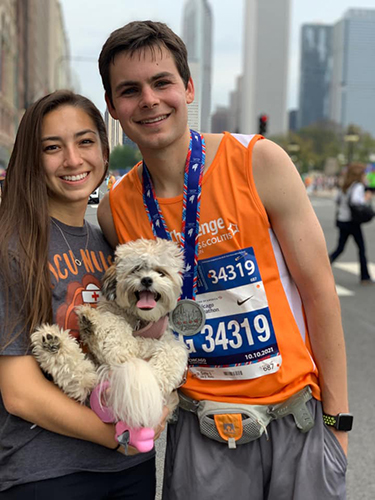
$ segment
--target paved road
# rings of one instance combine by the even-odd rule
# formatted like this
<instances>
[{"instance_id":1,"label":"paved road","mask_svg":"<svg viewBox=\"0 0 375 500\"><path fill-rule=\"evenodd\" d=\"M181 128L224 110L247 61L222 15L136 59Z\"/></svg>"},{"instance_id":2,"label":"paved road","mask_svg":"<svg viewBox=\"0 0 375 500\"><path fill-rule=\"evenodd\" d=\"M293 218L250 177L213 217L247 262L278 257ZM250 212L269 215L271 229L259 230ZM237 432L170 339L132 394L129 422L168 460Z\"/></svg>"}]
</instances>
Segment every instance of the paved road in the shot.
<instances>
[{"instance_id":1,"label":"paved road","mask_svg":"<svg viewBox=\"0 0 375 500\"><path fill-rule=\"evenodd\" d=\"M373 358L375 351L375 323L374 319L375 295L375 286L366 287L359 285L359 274L356 247L353 242L349 241L344 253L334 265L333 270L340 298L346 341L348 361L349 389L349 395L351 410L355 416L354 428L350 436L350 440L348 460L348 500L375 500L375 476L374 472L375 456L375 436L373 428L374 398L375 366ZM334 204L331 199L312 198L312 203L324 230L328 249L332 250L336 244L337 232L333 224L334 212ZM375 220L363 226L372 276L375 280Z\"/></svg>"},{"instance_id":2,"label":"paved road","mask_svg":"<svg viewBox=\"0 0 375 500\"><path fill-rule=\"evenodd\" d=\"M375 286L364 287L359 284L359 279L356 248L353 242L349 241L344 253L333 267L334 274L338 292L340 297L346 340L348 360L349 388L349 394L351 410L355 415L354 429L351 433L348 461L348 500L375 500L375 435L374 428L375 414L374 407L375 393L373 385L375 381L375 364L373 358L375 354ZM330 252L335 245L337 237L337 231L334 225L334 216L335 208L332 199L324 197L311 197L311 201L323 228L327 243L327 247ZM375 220L369 224L363 226L367 245L367 252L373 277L375 280ZM163 436L159 441L157 446L158 458L158 494L156 500L160 500L160 485L162 478L162 460L165 441ZM88 220L96 222L96 206L89 206L87 213Z\"/></svg>"}]
</instances>

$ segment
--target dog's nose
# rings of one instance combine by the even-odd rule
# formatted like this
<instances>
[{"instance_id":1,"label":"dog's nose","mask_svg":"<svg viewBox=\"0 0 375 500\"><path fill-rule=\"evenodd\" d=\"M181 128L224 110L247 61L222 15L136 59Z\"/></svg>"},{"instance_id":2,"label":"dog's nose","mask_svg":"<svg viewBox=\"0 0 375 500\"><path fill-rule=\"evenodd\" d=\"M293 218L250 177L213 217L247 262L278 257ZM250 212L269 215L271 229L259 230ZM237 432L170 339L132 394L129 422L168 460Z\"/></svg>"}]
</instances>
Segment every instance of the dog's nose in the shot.
<instances>
[{"instance_id":1,"label":"dog's nose","mask_svg":"<svg viewBox=\"0 0 375 500\"><path fill-rule=\"evenodd\" d=\"M152 278L148 277L143 277L141 280L141 284L146 288L148 288L152 286L153 282Z\"/></svg>"}]
</instances>

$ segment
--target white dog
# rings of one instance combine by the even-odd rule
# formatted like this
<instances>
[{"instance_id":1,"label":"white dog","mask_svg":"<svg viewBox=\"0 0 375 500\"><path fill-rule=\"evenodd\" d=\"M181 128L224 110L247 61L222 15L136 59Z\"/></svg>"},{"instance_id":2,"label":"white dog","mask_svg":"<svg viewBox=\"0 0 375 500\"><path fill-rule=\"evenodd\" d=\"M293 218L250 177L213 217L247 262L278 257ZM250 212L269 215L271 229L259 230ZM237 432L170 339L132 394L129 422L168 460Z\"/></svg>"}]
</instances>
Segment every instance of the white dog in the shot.
<instances>
[{"instance_id":1,"label":"white dog","mask_svg":"<svg viewBox=\"0 0 375 500\"><path fill-rule=\"evenodd\" d=\"M168 325L168 314L175 308L181 292L183 267L183 253L174 242L161 239L153 240L140 239L117 247L114 264L105 272L102 290L103 296L96 309L86 306L79 306L76 311L79 318L81 340L88 346L89 356L83 353L77 341L69 335L69 331L60 329L57 325L43 325L31 335L34 355L41 367L67 395L83 403L94 387L103 382L109 383L109 391L100 396L118 421L125 421L131 428L155 427L160 421L164 404L172 410L177 406L178 398L175 389L181 385L187 365L188 352L182 339L177 339Z\"/></svg>"}]
</instances>

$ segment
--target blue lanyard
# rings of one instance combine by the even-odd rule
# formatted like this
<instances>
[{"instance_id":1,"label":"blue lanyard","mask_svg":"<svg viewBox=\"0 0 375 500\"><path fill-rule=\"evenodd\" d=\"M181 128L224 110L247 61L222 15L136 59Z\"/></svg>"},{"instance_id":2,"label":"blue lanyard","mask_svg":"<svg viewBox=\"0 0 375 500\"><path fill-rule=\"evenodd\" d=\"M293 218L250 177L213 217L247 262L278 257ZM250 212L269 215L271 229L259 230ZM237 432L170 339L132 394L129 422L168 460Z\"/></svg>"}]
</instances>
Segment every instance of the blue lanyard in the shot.
<instances>
[{"instance_id":1,"label":"blue lanyard","mask_svg":"<svg viewBox=\"0 0 375 500\"><path fill-rule=\"evenodd\" d=\"M190 129L190 138L189 149L186 161L184 179L183 205L181 239L181 244L184 250L185 268L181 298L195 299L197 284L198 240L200 212L201 186L205 160L205 146L204 139L201 135ZM145 162L143 162L143 199L145 208L155 237L172 240L167 227L158 202L156 198L150 175Z\"/></svg>"}]
</instances>

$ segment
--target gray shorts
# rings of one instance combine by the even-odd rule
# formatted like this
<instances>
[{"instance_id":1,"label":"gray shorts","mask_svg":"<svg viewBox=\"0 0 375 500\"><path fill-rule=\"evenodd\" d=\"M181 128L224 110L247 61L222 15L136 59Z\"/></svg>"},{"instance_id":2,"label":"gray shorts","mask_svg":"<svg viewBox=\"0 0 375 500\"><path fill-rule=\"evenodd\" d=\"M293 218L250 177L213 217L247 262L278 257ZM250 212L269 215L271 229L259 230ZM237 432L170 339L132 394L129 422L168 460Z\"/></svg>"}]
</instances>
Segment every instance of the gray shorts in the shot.
<instances>
[{"instance_id":1,"label":"gray shorts","mask_svg":"<svg viewBox=\"0 0 375 500\"><path fill-rule=\"evenodd\" d=\"M345 455L333 432L323 424L321 403L313 399L306 403L315 419L315 425L308 433L302 434L296 427L292 415L271 422L267 428L269 440L264 433L258 440L230 449L225 445L209 439L200 433L197 416L192 413L180 410L178 423L168 426L168 434L164 473L163 500L262 500L344 500L346 496L345 478L347 463Z\"/></svg>"}]
</instances>

